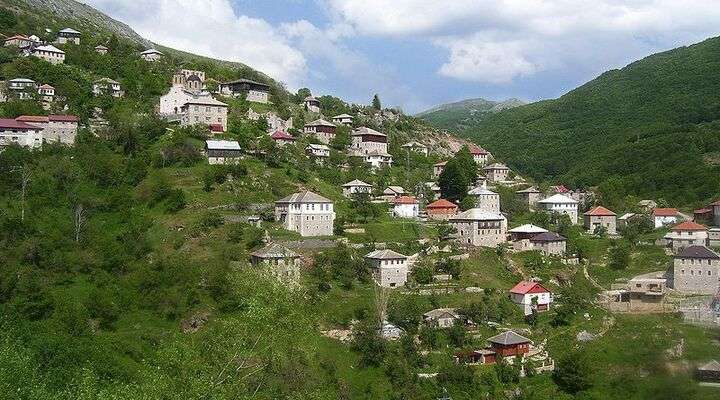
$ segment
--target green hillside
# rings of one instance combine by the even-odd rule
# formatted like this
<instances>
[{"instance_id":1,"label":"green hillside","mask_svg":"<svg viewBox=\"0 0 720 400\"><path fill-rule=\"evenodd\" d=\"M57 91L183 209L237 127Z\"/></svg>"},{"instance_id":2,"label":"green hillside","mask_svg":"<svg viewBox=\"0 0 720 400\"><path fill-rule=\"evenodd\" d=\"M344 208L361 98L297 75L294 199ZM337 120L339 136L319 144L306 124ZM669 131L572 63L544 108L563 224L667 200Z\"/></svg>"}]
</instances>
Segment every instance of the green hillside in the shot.
<instances>
[{"instance_id":1,"label":"green hillside","mask_svg":"<svg viewBox=\"0 0 720 400\"><path fill-rule=\"evenodd\" d=\"M436 127L453 131L462 131L481 122L489 116L498 112L526 104L522 101L517 99L510 99L502 101L493 101L480 98L475 99L469 99L440 105L419 113L415 116Z\"/></svg>"},{"instance_id":2,"label":"green hillside","mask_svg":"<svg viewBox=\"0 0 720 400\"><path fill-rule=\"evenodd\" d=\"M720 73L720 39L713 38L698 44L650 56L618 70L610 71L557 99L535 103L502 112L464 130L462 134L479 142L519 171L541 181L560 182L574 186L599 186L611 206L629 194L666 199L671 204L692 206L701 204L720 195Z\"/></svg>"}]
</instances>

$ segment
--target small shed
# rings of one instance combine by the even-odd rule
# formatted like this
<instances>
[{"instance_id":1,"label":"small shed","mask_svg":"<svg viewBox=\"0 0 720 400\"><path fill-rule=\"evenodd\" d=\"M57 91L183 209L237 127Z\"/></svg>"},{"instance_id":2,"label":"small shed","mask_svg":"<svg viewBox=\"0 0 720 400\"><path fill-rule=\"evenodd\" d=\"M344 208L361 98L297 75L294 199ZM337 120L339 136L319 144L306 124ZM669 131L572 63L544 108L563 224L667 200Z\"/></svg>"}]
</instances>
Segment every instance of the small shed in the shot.
<instances>
[{"instance_id":1,"label":"small shed","mask_svg":"<svg viewBox=\"0 0 720 400\"><path fill-rule=\"evenodd\" d=\"M217 140L206 140L205 148L207 155L209 164L223 164L234 163L238 161L242 158L242 152L239 144L237 141Z\"/></svg>"}]
</instances>

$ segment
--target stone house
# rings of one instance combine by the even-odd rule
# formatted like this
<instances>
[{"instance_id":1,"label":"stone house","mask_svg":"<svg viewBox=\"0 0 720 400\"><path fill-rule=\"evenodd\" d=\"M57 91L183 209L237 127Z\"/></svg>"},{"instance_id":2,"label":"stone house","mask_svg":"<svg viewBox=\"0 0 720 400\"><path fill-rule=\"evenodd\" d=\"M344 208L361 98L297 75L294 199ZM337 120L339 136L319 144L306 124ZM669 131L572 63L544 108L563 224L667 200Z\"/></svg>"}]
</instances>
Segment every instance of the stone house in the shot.
<instances>
[{"instance_id":1,"label":"stone house","mask_svg":"<svg viewBox=\"0 0 720 400\"><path fill-rule=\"evenodd\" d=\"M714 225L720 227L720 200L710 203L709 207L711 207L713 211L713 219Z\"/></svg>"},{"instance_id":2,"label":"stone house","mask_svg":"<svg viewBox=\"0 0 720 400\"><path fill-rule=\"evenodd\" d=\"M332 201L328 199L309 191L302 191L288 196L275 202L275 218L285 229L297 232L303 237L316 236L333 236L335 215Z\"/></svg>"},{"instance_id":3,"label":"stone house","mask_svg":"<svg viewBox=\"0 0 720 400\"><path fill-rule=\"evenodd\" d=\"M27 49L27 54L44 60L50 63L55 65L59 64L63 64L65 59L65 52L52 45L48 45L32 46Z\"/></svg>"},{"instance_id":4,"label":"stone house","mask_svg":"<svg viewBox=\"0 0 720 400\"><path fill-rule=\"evenodd\" d=\"M617 225L618 229L627 226L628 223L638 215L639 214L631 213L626 213L621 216L617 218Z\"/></svg>"},{"instance_id":5,"label":"stone house","mask_svg":"<svg viewBox=\"0 0 720 400\"><path fill-rule=\"evenodd\" d=\"M392 166L393 160L392 155L375 150L365 154L358 155L363 158L363 161L367 164L373 169L378 169Z\"/></svg>"},{"instance_id":6,"label":"stone house","mask_svg":"<svg viewBox=\"0 0 720 400\"><path fill-rule=\"evenodd\" d=\"M212 165L217 164L232 164L237 162L242 159L242 151L238 142L237 141L219 140L206 140L205 149L208 159L208 163Z\"/></svg>"},{"instance_id":7,"label":"stone house","mask_svg":"<svg viewBox=\"0 0 720 400\"><path fill-rule=\"evenodd\" d=\"M53 102L53 101L55 94L55 89L52 85L44 84L39 87L38 88L38 93L42 102L49 103Z\"/></svg>"},{"instance_id":8,"label":"stone house","mask_svg":"<svg viewBox=\"0 0 720 400\"><path fill-rule=\"evenodd\" d=\"M30 79L24 78L15 78L7 81L7 88L13 96L21 100L24 100L32 98L37 89L38 86L36 82Z\"/></svg>"},{"instance_id":9,"label":"stone house","mask_svg":"<svg viewBox=\"0 0 720 400\"><path fill-rule=\"evenodd\" d=\"M159 108L159 114L166 117L173 116L179 116L182 112L182 106L190 102L203 98L207 99L212 98L210 93L206 92L189 90L184 77L179 84L174 82L168 92L160 97Z\"/></svg>"},{"instance_id":10,"label":"stone house","mask_svg":"<svg viewBox=\"0 0 720 400\"><path fill-rule=\"evenodd\" d=\"M432 194L430 200L436 200L440 198L441 196L441 190L439 186L436 182L425 182L425 186Z\"/></svg>"},{"instance_id":11,"label":"stone house","mask_svg":"<svg viewBox=\"0 0 720 400\"><path fill-rule=\"evenodd\" d=\"M258 121L262 117L264 117L267 123L267 131L270 133L277 131L283 131L287 132L289 129L293 128L293 119L291 115L287 120L285 120L275 113L271 111L264 113L257 113L250 107L248 110L247 118L254 121Z\"/></svg>"},{"instance_id":12,"label":"stone house","mask_svg":"<svg viewBox=\"0 0 720 400\"><path fill-rule=\"evenodd\" d=\"M500 182L507 181L509 175L510 169L505 165L501 163L495 163L487 166L483 169L488 182Z\"/></svg>"},{"instance_id":13,"label":"stone house","mask_svg":"<svg viewBox=\"0 0 720 400\"><path fill-rule=\"evenodd\" d=\"M240 96L244 95L247 101L261 103L269 103L269 98L270 86L266 84L246 79L239 79L236 80L219 84L218 89L219 93L224 96L240 97Z\"/></svg>"},{"instance_id":14,"label":"stone house","mask_svg":"<svg viewBox=\"0 0 720 400\"><path fill-rule=\"evenodd\" d=\"M456 230L454 237L461 245L472 246L495 247L500 244L506 242L506 238L507 220L501 213L482 210L483 209L474 208L450 217L449 222Z\"/></svg>"},{"instance_id":15,"label":"stone house","mask_svg":"<svg viewBox=\"0 0 720 400\"><path fill-rule=\"evenodd\" d=\"M427 146L423 144L416 141L411 141L400 146L409 152L413 152L421 154L425 156L428 156L429 152L429 150Z\"/></svg>"},{"instance_id":16,"label":"stone house","mask_svg":"<svg viewBox=\"0 0 720 400\"><path fill-rule=\"evenodd\" d=\"M353 116L352 116L348 114L341 114L333 117L332 118L332 122L336 124L341 124L349 126L351 126L353 121Z\"/></svg>"},{"instance_id":17,"label":"stone house","mask_svg":"<svg viewBox=\"0 0 720 400\"><path fill-rule=\"evenodd\" d=\"M710 228L708 231L708 236L709 246L714 247L720 247L720 228L714 227L716 228Z\"/></svg>"},{"instance_id":18,"label":"stone house","mask_svg":"<svg viewBox=\"0 0 720 400\"><path fill-rule=\"evenodd\" d=\"M537 203L540 199L541 193L535 186L531 186L521 190L516 191L516 195L525 203L527 204L530 209L533 209Z\"/></svg>"},{"instance_id":19,"label":"stone house","mask_svg":"<svg viewBox=\"0 0 720 400\"><path fill-rule=\"evenodd\" d=\"M180 121L181 126L189 126L199 124L219 126L221 132L227 131L227 123L228 105L210 97L200 97L189 101L181 107L181 111L182 115Z\"/></svg>"},{"instance_id":20,"label":"stone house","mask_svg":"<svg viewBox=\"0 0 720 400\"><path fill-rule=\"evenodd\" d=\"M531 315L533 310L540 312L549 310L553 300L551 292L538 282L528 281L521 281L512 288L509 293L510 300L521 308L525 315Z\"/></svg>"},{"instance_id":21,"label":"stone house","mask_svg":"<svg viewBox=\"0 0 720 400\"><path fill-rule=\"evenodd\" d=\"M321 142L325 144L330 144L336 135L336 125L323 119L319 119L304 125L304 133L315 137Z\"/></svg>"},{"instance_id":22,"label":"stone house","mask_svg":"<svg viewBox=\"0 0 720 400\"><path fill-rule=\"evenodd\" d=\"M153 48L154 49L149 49L142 52L140 54L141 59L142 59L149 62L154 62L158 61L162 59L164 55L163 53Z\"/></svg>"},{"instance_id":23,"label":"stone house","mask_svg":"<svg viewBox=\"0 0 720 400\"><path fill-rule=\"evenodd\" d=\"M567 239L553 232L546 232L535 235L529 239L532 249L541 251L545 256L562 256L566 251Z\"/></svg>"},{"instance_id":24,"label":"stone house","mask_svg":"<svg viewBox=\"0 0 720 400\"><path fill-rule=\"evenodd\" d=\"M604 228L606 233L612 235L617 234L617 227L616 214L607 208L600 206L598 206L584 213L584 226L588 232L593 233L599 228Z\"/></svg>"},{"instance_id":25,"label":"stone house","mask_svg":"<svg viewBox=\"0 0 720 400\"><path fill-rule=\"evenodd\" d=\"M308 111L316 113L320 113L320 101L316 98L312 96L309 96L304 99L304 105Z\"/></svg>"},{"instance_id":26,"label":"stone house","mask_svg":"<svg viewBox=\"0 0 720 400\"><path fill-rule=\"evenodd\" d=\"M414 219L419 217L419 201L415 197L409 196L400 196L394 200L393 211L393 216L400 218L410 218Z\"/></svg>"},{"instance_id":27,"label":"stone house","mask_svg":"<svg viewBox=\"0 0 720 400\"><path fill-rule=\"evenodd\" d=\"M29 38L23 35L18 34L7 38L4 41L4 46L12 46L20 48L25 48L33 44L33 41Z\"/></svg>"},{"instance_id":28,"label":"stone house","mask_svg":"<svg viewBox=\"0 0 720 400\"><path fill-rule=\"evenodd\" d=\"M278 147L282 147L286 145L291 145L296 142L296 138L284 131L278 130L273 133L270 137L275 143Z\"/></svg>"},{"instance_id":29,"label":"stone house","mask_svg":"<svg viewBox=\"0 0 720 400\"><path fill-rule=\"evenodd\" d=\"M386 188L383 192L382 197L384 201L390 202L394 202L395 199L406 194L405 190L401 186L391 185Z\"/></svg>"},{"instance_id":30,"label":"stone house","mask_svg":"<svg viewBox=\"0 0 720 400\"><path fill-rule=\"evenodd\" d=\"M677 291L684 294L715 294L719 289L720 256L715 252L704 246L690 246L681 251L673 257L672 287Z\"/></svg>"},{"instance_id":31,"label":"stone house","mask_svg":"<svg viewBox=\"0 0 720 400\"><path fill-rule=\"evenodd\" d=\"M73 115L62 115L34 116L24 115L16 118L16 121L37 127L42 129L42 143L48 143L52 142L73 145L77 134L79 118Z\"/></svg>"},{"instance_id":32,"label":"stone house","mask_svg":"<svg viewBox=\"0 0 720 400\"><path fill-rule=\"evenodd\" d=\"M679 211L675 208L654 208L652 212L652 216L654 221L655 228L660 228L667 225L672 225L677 223L679 219Z\"/></svg>"},{"instance_id":33,"label":"stone house","mask_svg":"<svg viewBox=\"0 0 720 400\"><path fill-rule=\"evenodd\" d=\"M457 214L459 206L445 199L440 199L426 206L426 211L428 219L435 220L449 220L449 218Z\"/></svg>"},{"instance_id":34,"label":"stone house","mask_svg":"<svg viewBox=\"0 0 720 400\"><path fill-rule=\"evenodd\" d=\"M354 194L359 193L365 193L370 194L372 190L372 185L356 179L343 185L342 186L343 194L345 197L352 198Z\"/></svg>"},{"instance_id":35,"label":"stone house","mask_svg":"<svg viewBox=\"0 0 720 400\"><path fill-rule=\"evenodd\" d=\"M56 39L55 43L61 44L72 43L78 45L80 44L80 40L81 34L80 32L71 28L65 28L60 30Z\"/></svg>"},{"instance_id":36,"label":"stone house","mask_svg":"<svg viewBox=\"0 0 720 400\"><path fill-rule=\"evenodd\" d=\"M42 148L42 128L12 119L6 119L2 118L0 121L0 150L4 147L15 144L24 147L36 149Z\"/></svg>"},{"instance_id":37,"label":"stone house","mask_svg":"<svg viewBox=\"0 0 720 400\"><path fill-rule=\"evenodd\" d=\"M500 212L500 198L499 194L492 191L488 189L484 186L479 186L469 191L467 194L475 199L475 208L491 212Z\"/></svg>"},{"instance_id":38,"label":"stone house","mask_svg":"<svg viewBox=\"0 0 720 400\"><path fill-rule=\"evenodd\" d=\"M99 54L104 55L108 53L109 48L103 45L97 45L99 46L95 46L94 50Z\"/></svg>"},{"instance_id":39,"label":"stone house","mask_svg":"<svg viewBox=\"0 0 720 400\"><path fill-rule=\"evenodd\" d=\"M258 267L266 269L273 276L286 285L293 286L299 284L300 278L300 256L295 252L280 244L271 244L251 254L251 263L254 267Z\"/></svg>"},{"instance_id":40,"label":"stone house","mask_svg":"<svg viewBox=\"0 0 720 400\"><path fill-rule=\"evenodd\" d=\"M458 313L456 308L437 308L439 309L434 309L423 314L423 321L427 326L437 328L450 328L454 326L456 322L462 322L463 319L459 313Z\"/></svg>"},{"instance_id":41,"label":"stone house","mask_svg":"<svg viewBox=\"0 0 720 400\"><path fill-rule=\"evenodd\" d=\"M444 162L439 162L433 165L433 177L436 179L441 175L447 163L447 161L442 161Z\"/></svg>"},{"instance_id":42,"label":"stone house","mask_svg":"<svg viewBox=\"0 0 720 400\"><path fill-rule=\"evenodd\" d=\"M330 154L330 149L327 145L313 144L311 143L306 146L306 154L311 158L318 164L322 165L329 156Z\"/></svg>"},{"instance_id":43,"label":"stone house","mask_svg":"<svg viewBox=\"0 0 720 400\"><path fill-rule=\"evenodd\" d=\"M575 224L578 222L578 202L571 198L561 194L556 194L548 198L538 201L537 206L551 213L565 214L569 216L572 223Z\"/></svg>"},{"instance_id":44,"label":"stone house","mask_svg":"<svg viewBox=\"0 0 720 400\"><path fill-rule=\"evenodd\" d=\"M95 96L104 95L109 95L113 97L119 98L124 96L124 92L122 89L120 82L105 77L97 80L93 83L93 93Z\"/></svg>"},{"instance_id":45,"label":"stone house","mask_svg":"<svg viewBox=\"0 0 720 400\"><path fill-rule=\"evenodd\" d=\"M671 228L669 232L663 237L664 244L671 248L673 252L677 253L690 246L709 246L709 232L707 227L692 221L685 221Z\"/></svg>"},{"instance_id":46,"label":"stone house","mask_svg":"<svg viewBox=\"0 0 720 400\"><path fill-rule=\"evenodd\" d=\"M490 153L486 150L476 145L470 145L469 149L474 161L479 165L485 165L490 157Z\"/></svg>"},{"instance_id":47,"label":"stone house","mask_svg":"<svg viewBox=\"0 0 720 400\"><path fill-rule=\"evenodd\" d=\"M662 273L656 272L637 276L628 281L627 290L628 312L658 312L664 310L664 296L666 292L667 280Z\"/></svg>"},{"instance_id":48,"label":"stone house","mask_svg":"<svg viewBox=\"0 0 720 400\"><path fill-rule=\"evenodd\" d=\"M406 285L408 272L407 260L407 256L403 255L392 250L387 249L385 250L376 250L364 256L370 264L373 272L373 277L375 281L379 286L383 287L394 288Z\"/></svg>"},{"instance_id":49,"label":"stone house","mask_svg":"<svg viewBox=\"0 0 720 400\"><path fill-rule=\"evenodd\" d=\"M367 127L361 127L352 131L351 138L350 152L355 155L364 155L375 152L382 154L387 154L388 148L387 135Z\"/></svg>"},{"instance_id":50,"label":"stone house","mask_svg":"<svg viewBox=\"0 0 720 400\"><path fill-rule=\"evenodd\" d=\"M720 383L720 363L716 360L712 360L702 365L698 366L695 372L695 377L698 381L703 382Z\"/></svg>"},{"instance_id":51,"label":"stone house","mask_svg":"<svg viewBox=\"0 0 720 400\"><path fill-rule=\"evenodd\" d=\"M514 250L519 251L527 251L534 250L533 244L529 241L532 237L539 234L549 232L545 229L531 224L525 224L509 230L510 238Z\"/></svg>"}]
</instances>

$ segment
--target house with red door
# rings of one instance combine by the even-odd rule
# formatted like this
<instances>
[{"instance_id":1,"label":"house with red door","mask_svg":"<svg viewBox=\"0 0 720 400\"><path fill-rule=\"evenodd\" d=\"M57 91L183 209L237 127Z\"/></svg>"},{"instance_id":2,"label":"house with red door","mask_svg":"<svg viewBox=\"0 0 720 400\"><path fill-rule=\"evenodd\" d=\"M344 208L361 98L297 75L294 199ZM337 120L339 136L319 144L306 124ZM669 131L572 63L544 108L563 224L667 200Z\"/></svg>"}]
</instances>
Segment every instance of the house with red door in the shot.
<instances>
[{"instance_id":1,"label":"house with red door","mask_svg":"<svg viewBox=\"0 0 720 400\"><path fill-rule=\"evenodd\" d=\"M525 315L531 314L534 308L537 312L550 310L549 309L553 299L550 291L538 282L528 281L521 281L511 289L509 295L510 299L522 309Z\"/></svg>"}]
</instances>

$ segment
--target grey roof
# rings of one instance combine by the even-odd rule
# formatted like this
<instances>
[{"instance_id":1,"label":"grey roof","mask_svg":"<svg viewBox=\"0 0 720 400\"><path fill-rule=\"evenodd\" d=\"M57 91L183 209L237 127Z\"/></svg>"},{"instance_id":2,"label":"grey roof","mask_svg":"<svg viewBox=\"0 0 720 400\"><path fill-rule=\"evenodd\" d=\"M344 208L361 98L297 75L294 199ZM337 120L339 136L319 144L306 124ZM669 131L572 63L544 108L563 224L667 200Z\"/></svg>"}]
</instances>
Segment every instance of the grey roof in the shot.
<instances>
[{"instance_id":1,"label":"grey roof","mask_svg":"<svg viewBox=\"0 0 720 400\"><path fill-rule=\"evenodd\" d=\"M522 336L518 334L513 331L507 331L500 334L487 339L488 342L504 345L512 345L531 342L531 340Z\"/></svg>"},{"instance_id":2,"label":"grey roof","mask_svg":"<svg viewBox=\"0 0 720 400\"><path fill-rule=\"evenodd\" d=\"M107 47L103 45L99 45L95 46L95 49L103 49L108 50L108 47Z\"/></svg>"},{"instance_id":3,"label":"grey roof","mask_svg":"<svg viewBox=\"0 0 720 400\"><path fill-rule=\"evenodd\" d=\"M61 30L60 29L59 33L64 33L80 35L81 33L78 31L71 28L65 28Z\"/></svg>"},{"instance_id":4,"label":"grey roof","mask_svg":"<svg viewBox=\"0 0 720 400\"><path fill-rule=\"evenodd\" d=\"M385 134L368 127L359 127L352 131L352 136L372 135L385 137L386 136Z\"/></svg>"},{"instance_id":5,"label":"grey roof","mask_svg":"<svg viewBox=\"0 0 720 400\"><path fill-rule=\"evenodd\" d=\"M365 257L372 259L405 259L408 257L389 249L384 250L376 250L367 254Z\"/></svg>"},{"instance_id":6,"label":"grey roof","mask_svg":"<svg viewBox=\"0 0 720 400\"><path fill-rule=\"evenodd\" d=\"M528 188L516 191L516 193L540 193L540 191L534 186L533 186L528 187Z\"/></svg>"},{"instance_id":7,"label":"grey roof","mask_svg":"<svg viewBox=\"0 0 720 400\"><path fill-rule=\"evenodd\" d=\"M35 47L32 51L43 51L57 53L61 54L65 54L65 52L56 47L52 45L48 44L49 45L44 45Z\"/></svg>"},{"instance_id":8,"label":"grey roof","mask_svg":"<svg viewBox=\"0 0 720 400\"><path fill-rule=\"evenodd\" d=\"M534 224L525 224L509 230L508 232L513 233L539 233L537 234L549 232L549 231L541 227L533 225Z\"/></svg>"},{"instance_id":9,"label":"grey roof","mask_svg":"<svg viewBox=\"0 0 720 400\"><path fill-rule=\"evenodd\" d=\"M303 100L306 101L315 101L319 102L319 100L313 96L311 95L309 96L308 96Z\"/></svg>"},{"instance_id":10,"label":"grey roof","mask_svg":"<svg viewBox=\"0 0 720 400\"><path fill-rule=\"evenodd\" d=\"M468 195L472 195L476 196L483 195L496 195L498 194L482 186L480 186L473 189L468 192Z\"/></svg>"},{"instance_id":11,"label":"grey roof","mask_svg":"<svg viewBox=\"0 0 720 400\"><path fill-rule=\"evenodd\" d=\"M142 52L141 53L142 55L155 54L163 55L163 53L153 48L154 49L149 49Z\"/></svg>"},{"instance_id":12,"label":"grey roof","mask_svg":"<svg viewBox=\"0 0 720 400\"><path fill-rule=\"evenodd\" d=\"M404 188L400 187L402 186L390 185L383 191L383 194L391 194L395 193L400 194L404 194L405 192Z\"/></svg>"},{"instance_id":13,"label":"grey roof","mask_svg":"<svg viewBox=\"0 0 720 400\"><path fill-rule=\"evenodd\" d=\"M239 143L237 141L217 140L206 140L206 148L213 150L241 150Z\"/></svg>"},{"instance_id":14,"label":"grey roof","mask_svg":"<svg viewBox=\"0 0 720 400\"><path fill-rule=\"evenodd\" d=\"M345 187L358 186L371 187L373 186L369 184L359 180L356 179L343 185L341 186Z\"/></svg>"},{"instance_id":15,"label":"grey roof","mask_svg":"<svg viewBox=\"0 0 720 400\"><path fill-rule=\"evenodd\" d=\"M15 79L10 79L9 82L24 83L35 83L35 81L31 79L25 78L13 78Z\"/></svg>"},{"instance_id":16,"label":"grey roof","mask_svg":"<svg viewBox=\"0 0 720 400\"><path fill-rule=\"evenodd\" d=\"M227 107L227 104L215 99L210 96L199 96L193 99L186 102L183 106L188 104L197 105L203 105L214 106Z\"/></svg>"},{"instance_id":17,"label":"grey roof","mask_svg":"<svg viewBox=\"0 0 720 400\"><path fill-rule=\"evenodd\" d=\"M320 144L315 144L311 143L306 146L306 147L314 150L325 150L329 151L330 149L328 146Z\"/></svg>"},{"instance_id":18,"label":"grey roof","mask_svg":"<svg viewBox=\"0 0 720 400\"><path fill-rule=\"evenodd\" d=\"M501 163L495 163L485 167L484 170L507 169L509 169L510 168Z\"/></svg>"},{"instance_id":19,"label":"grey roof","mask_svg":"<svg viewBox=\"0 0 720 400\"><path fill-rule=\"evenodd\" d=\"M352 118L354 117L348 114L341 114L333 117L331 118L336 119Z\"/></svg>"},{"instance_id":20,"label":"grey roof","mask_svg":"<svg viewBox=\"0 0 720 400\"><path fill-rule=\"evenodd\" d=\"M538 203L547 204L575 204L579 203L575 200L569 197L565 196L561 194L556 194L552 196L542 200L538 201Z\"/></svg>"},{"instance_id":21,"label":"grey roof","mask_svg":"<svg viewBox=\"0 0 720 400\"><path fill-rule=\"evenodd\" d=\"M720 259L720 255L719 255L705 246L696 245L694 246L690 246L684 249L676 255L676 258L689 258L712 259Z\"/></svg>"},{"instance_id":22,"label":"grey roof","mask_svg":"<svg viewBox=\"0 0 720 400\"><path fill-rule=\"evenodd\" d=\"M292 258L299 257L299 255L281 244L274 243L252 253L251 255L255 257L262 258Z\"/></svg>"},{"instance_id":23,"label":"grey roof","mask_svg":"<svg viewBox=\"0 0 720 400\"><path fill-rule=\"evenodd\" d=\"M530 238L531 243L532 242L552 242L564 241L568 240L564 237L553 232L545 232L534 236Z\"/></svg>"},{"instance_id":24,"label":"grey roof","mask_svg":"<svg viewBox=\"0 0 720 400\"><path fill-rule=\"evenodd\" d=\"M221 85L226 85L240 83L245 83L263 86L269 88L270 86L264 83L259 82L248 79L241 78L243 79L239 79L231 81L221 83Z\"/></svg>"},{"instance_id":25,"label":"grey roof","mask_svg":"<svg viewBox=\"0 0 720 400\"><path fill-rule=\"evenodd\" d=\"M720 372L720 363L716 360L711 360L711 361L699 367L698 366L698 370L703 371L713 371Z\"/></svg>"},{"instance_id":26,"label":"grey roof","mask_svg":"<svg viewBox=\"0 0 720 400\"><path fill-rule=\"evenodd\" d=\"M110 78L104 77L99 79L98 79L93 83L102 83L115 84L119 84L119 82L112 79Z\"/></svg>"},{"instance_id":27,"label":"grey roof","mask_svg":"<svg viewBox=\"0 0 720 400\"><path fill-rule=\"evenodd\" d=\"M336 125L323 119L319 119L306 124L304 125L307 126L325 126L336 127Z\"/></svg>"},{"instance_id":28,"label":"grey roof","mask_svg":"<svg viewBox=\"0 0 720 400\"><path fill-rule=\"evenodd\" d=\"M419 142L415 141L411 141L402 145L401 147L406 147L410 148L415 147L426 148L428 147Z\"/></svg>"},{"instance_id":29,"label":"grey roof","mask_svg":"<svg viewBox=\"0 0 720 400\"><path fill-rule=\"evenodd\" d=\"M422 315L427 319L437 319L445 315L449 315L453 318L460 318L456 308L437 308L439 309L430 310Z\"/></svg>"},{"instance_id":30,"label":"grey roof","mask_svg":"<svg viewBox=\"0 0 720 400\"><path fill-rule=\"evenodd\" d=\"M191 75L186 78L187 81L202 81L198 76L194 74L189 74Z\"/></svg>"},{"instance_id":31,"label":"grey roof","mask_svg":"<svg viewBox=\"0 0 720 400\"><path fill-rule=\"evenodd\" d=\"M332 201L326 198L312 192L308 191L303 191L301 192L295 193L276 201L275 203L332 203Z\"/></svg>"},{"instance_id":32,"label":"grey roof","mask_svg":"<svg viewBox=\"0 0 720 400\"><path fill-rule=\"evenodd\" d=\"M479 208L472 208L449 218L452 220L462 220L485 221L492 221L503 220L504 216L500 213L487 211Z\"/></svg>"}]
</instances>

